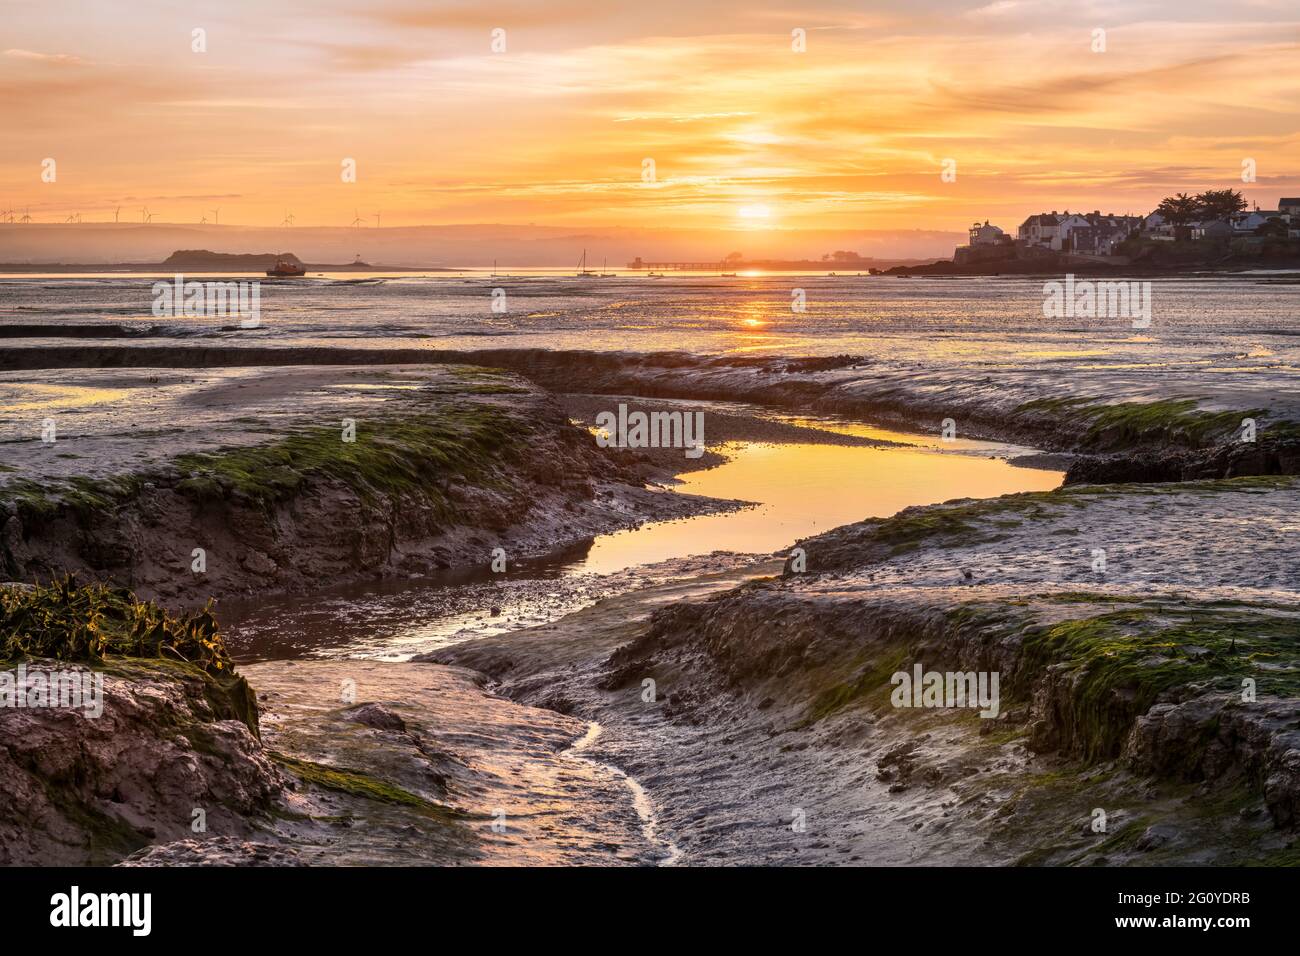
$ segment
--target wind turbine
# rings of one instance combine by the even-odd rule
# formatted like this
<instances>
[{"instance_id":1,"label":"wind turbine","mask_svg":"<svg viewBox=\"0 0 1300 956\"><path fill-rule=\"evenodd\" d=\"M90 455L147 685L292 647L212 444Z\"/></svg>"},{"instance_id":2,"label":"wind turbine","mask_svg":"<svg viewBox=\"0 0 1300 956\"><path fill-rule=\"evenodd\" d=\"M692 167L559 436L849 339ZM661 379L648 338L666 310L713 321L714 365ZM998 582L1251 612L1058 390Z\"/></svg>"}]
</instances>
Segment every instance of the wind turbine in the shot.
<instances>
[{"instance_id":1,"label":"wind turbine","mask_svg":"<svg viewBox=\"0 0 1300 956\"><path fill-rule=\"evenodd\" d=\"M350 225L355 227L359 227L365 220L359 217L359 213L354 208L354 219Z\"/></svg>"},{"instance_id":2,"label":"wind turbine","mask_svg":"<svg viewBox=\"0 0 1300 956\"><path fill-rule=\"evenodd\" d=\"M121 210L120 204L115 210L115 216L114 220L115 224L119 222L120 208Z\"/></svg>"},{"instance_id":3,"label":"wind turbine","mask_svg":"<svg viewBox=\"0 0 1300 956\"><path fill-rule=\"evenodd\" d=\"M280 224L282 227L287 226L292 226L294 221L294 217L292 213L286 212L284 218Z\"/></svg>"},{"instance_id":4,"label":"wind turbine","mask_svg":"<svg viewBox=\"0 0 1300 956\"><path fill-rule=\"evenodd\" d=\"M206 224L207 222L206 216L202 216L199 224Z\"/></svg>"},{"instance_id":5,"label":"wind turbine","mask_svg":"<svg viewBox=\"0 0 1300 956\"><path fill-rule=\"evenodd\" d=\"M20 222L26 224L30 224L32 220L29 213L29 207L26 207L25 210L24 215L21 217Z\"/></svg>"},{"instance_id":6,"label":"wind turbine","mask_svg":"<svg viewBox=\"0 0 1300 956\"><path fill-rule=\"evenodd\" d=\"M142 207L142 223L147 224L151 222L152 218L152 214L148 211L147 207Z\"/></svg>"},{"instance_id":7,"label":"wind turbine","mask_svg":"<svg viewBox=\"0 0 1300 956\"><path fill-rule=\"evenodd\" d=\"M220 209L218 208L212 211L214 216L214 224L219 226L219 213Z\"/></svg>"},{"instance_id":8,"label":"wind turbine","mask_svg":"<svg viewBox=\"0 0 1300 956\"><path fill-rule=\"evenodd\" d=\"M375 214L376 224L376 228L381 228L381 213L377 211Z\"/></svg>"}]
</instances>

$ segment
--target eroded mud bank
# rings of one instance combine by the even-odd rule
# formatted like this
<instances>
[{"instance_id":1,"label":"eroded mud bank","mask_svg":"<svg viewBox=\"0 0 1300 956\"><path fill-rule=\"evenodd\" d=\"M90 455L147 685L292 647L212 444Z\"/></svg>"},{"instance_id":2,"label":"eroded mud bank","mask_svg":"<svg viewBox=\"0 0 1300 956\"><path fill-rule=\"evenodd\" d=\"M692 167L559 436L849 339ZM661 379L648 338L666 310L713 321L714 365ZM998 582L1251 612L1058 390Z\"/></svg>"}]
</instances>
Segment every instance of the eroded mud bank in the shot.
<instances>
[{"instance_id":1,"label":"eroded mud bank","mask_svg":"<svg viewBox=\"0 0 1300 956\"><path fill-rule=\"evenodd\" d=\"M1044 863L1293 863L1300 779L1300 589L1290 536L1300 494L1292 479L1240 479L1176 485L1089 487L916 509L804 541L806 572L758 568L657 608L649 594L625 596L551 626L467 643L431 658L484 670L512 697L602 722L605 755L643 782L687 862ZM1002 678L999 716L984 720L972 709L894 707L890 676L920 663L929 671L997 671ZM1108 558L1097 572L1097 548Z\"/></svg>"},{"instance_id":2,"label":"eroded mud bank","mask_svg":"<svg viewBox=\"0 0 1300 956\"><path fill-rule=\"evenodd\" d=\"M466 366L426 366L395 370L279 369L193 380L171 373L97 380L94 387L71 379L44 383L38 397L48 405L66 391L80 404L51 419L52 438L8 428L4 471L0 473L0 570L9 579L30 581L68 572L115 582L174 604L201 603L209 597L252 592L267 593L377 577L414 576L454 566L489 564L497 547L512 559L645 521L735 507L737 503L655 493L644 482L671 474L644 455L606 453L543 392L518 377Z\"/></svg>"}]
</instances>

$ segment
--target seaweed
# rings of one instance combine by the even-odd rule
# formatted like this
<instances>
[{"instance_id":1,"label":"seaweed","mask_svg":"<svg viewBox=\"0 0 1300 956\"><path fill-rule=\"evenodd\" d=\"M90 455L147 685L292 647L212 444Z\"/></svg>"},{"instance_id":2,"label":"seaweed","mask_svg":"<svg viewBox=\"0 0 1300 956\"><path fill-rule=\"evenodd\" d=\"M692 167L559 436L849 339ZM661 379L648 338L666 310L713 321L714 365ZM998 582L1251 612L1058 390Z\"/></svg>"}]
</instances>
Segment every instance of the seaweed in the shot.
<instances>
[{"instance_id":1,"label":"seaweed","mask_svg":"<svg viewBox=\"0 0 1300 956\"><path fill-rule=\"evenodd\" d=\"M0 660L28 657L101 664L111 656L170 659L187 663L210 675L234 673L234 666L209 605L202 610L174 616L151 602L139 600L131 590L95 583L79 586L73 575L41 585L0 588Z\"/></svg>"}]
</instances>

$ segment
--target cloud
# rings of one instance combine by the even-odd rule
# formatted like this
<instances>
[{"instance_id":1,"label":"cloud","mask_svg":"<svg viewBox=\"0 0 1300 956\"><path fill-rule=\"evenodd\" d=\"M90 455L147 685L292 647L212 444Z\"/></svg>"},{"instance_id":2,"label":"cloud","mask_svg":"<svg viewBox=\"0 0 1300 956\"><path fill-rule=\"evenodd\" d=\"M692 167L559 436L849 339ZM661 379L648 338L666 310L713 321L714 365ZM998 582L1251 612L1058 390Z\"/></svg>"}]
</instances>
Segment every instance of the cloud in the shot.
<instances>
[{"instance_id":1,"label":"cloud","mask_svg":"<svg viewBox=\"0 0 1300 956\"><path fill-rule=\"evenodd\" d=\"M81 58L68 54L50 54L21 49L8 49L3 51L5 56L21 59L51 63L72 64L79 64L83 62Z\"/></svg>"},{"instance_id":2,"label":"cloud","mask_svg":"<svg viewBox=\"0 0 1300 956\"><path fill-rule=\"evenodd\" d=\"M970 16L999 16L1021 10L1026 6L1023 0L995 0L997 1L971 11Z\"/></svg>"},{"instance_id":3,"label":"cloud","mask_svg":"<svg viewBox=\"0 0 1300 956\"><path fill-rule=\"evenodd\" d=\"M30 156L59 158L58 202L130 193L185 207L213 194L230 195L242 221L276 223L291 206L301 223L347 221L354 206L483 220L646 227L714 224L741 203L769 205L781 223L951 228L991 214L1013 219L1036 207L1140 208L1169 190L1224 185L1246 155L1258 159L1262 184L1295 169L1300 10L1260 1L1253 10L1271 21L1227 15L1224 5L1187 0L1179 10L1138 0L874 0L866 14L859 0L719 0L707 9L694 0L591 7L589 0L415 3L284 0L285 15L268 22L253 0L228 0L210 26L208 54L191 54L186 26L168 46L141 9L114 31L29 6L0 61L0 106L12 147L0 161L0 195L42 201ZM355 186L339 184L339 159L356 157L362 174ZM1106 25L1108 53L1090 53L1088 24ZM509 30L508 53L492 54L487 31L499 25ZM937 163L948 156L959 160L959 182L941 183ZM655 158L660 181L649 189L639 181L644 157ZM791 51L790 29L808 30L807 53Z\"/></svg>"}]
</instances>

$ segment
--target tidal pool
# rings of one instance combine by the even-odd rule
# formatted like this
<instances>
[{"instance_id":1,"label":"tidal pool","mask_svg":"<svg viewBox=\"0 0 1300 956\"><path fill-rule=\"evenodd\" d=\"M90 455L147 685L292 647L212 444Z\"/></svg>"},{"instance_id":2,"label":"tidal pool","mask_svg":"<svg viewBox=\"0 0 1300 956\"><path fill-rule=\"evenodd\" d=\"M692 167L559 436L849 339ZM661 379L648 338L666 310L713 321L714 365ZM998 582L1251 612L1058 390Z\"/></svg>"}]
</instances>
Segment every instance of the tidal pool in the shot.
<instances>
[{"instance_id":1,"label":"tidal pool","mask_svg":"<svg viewBox=\"0 0 1300 956\"><path fill-rule=\"evenodd\" d=\"M731 460L713 469L685 474L675 492L754 501L758 506L739 511L656 523L595 538L584 558L571 564L569 570L605 574L630 567L720 550L766 554L781 549L797 539L871 517L887 517L909 506L937 503L960 497L983 498L1017 492L1050 490L1061 484L1062 472L1017 467L989 454L1009 448L991 443L965 442L961 450L946 451L932 447L882 448L812 444L730 444L720 448ZM905 441L916 437L873 429L871 436Z\"/></svg>"},{"instance_id":2,"label":"tidal pool","mask_svg":"<svg viewBox=\"0 0 1300 956\"><path fill-rule=\"evenodd\" d=\"M222 601L220 612L233 651L240 660L355 657L398 661L451 643L550 622L605 597L654 582L726 569L738 559L718 552L765 556L789 547L795 540L870 517L887 517L907 507L966 497L979 498L1058 487L1062 472L1013 466L1006 459L1032 450L998 443L963 440L947 443L931 436L909 435L855 423L799 419L802 424L914 445L910 447L873 447L819 444L735 442L720 447L730 460L711 469L687 473L666 494L688 493L754 502L753 506L732 512L645 524L639 528L602 535L550 555L511 562L506 574L493 574L488 567L460 569L425 578L356 584L282 598Z\"/></svg>"}]
</instances>

